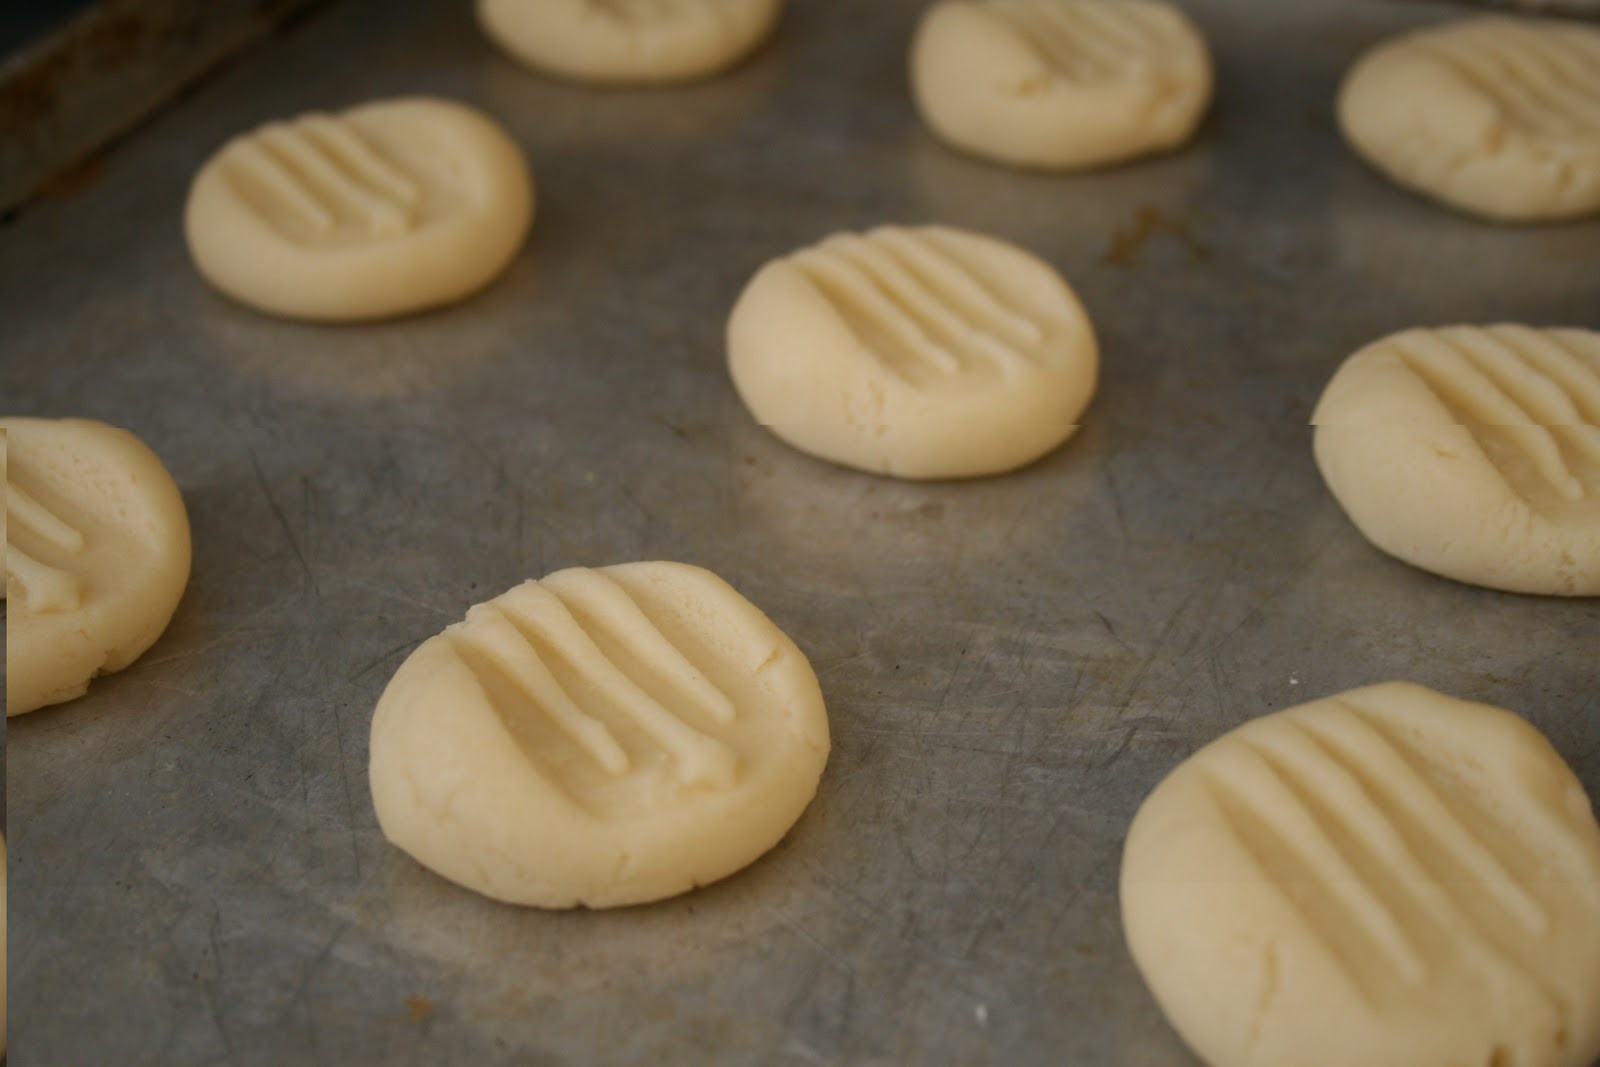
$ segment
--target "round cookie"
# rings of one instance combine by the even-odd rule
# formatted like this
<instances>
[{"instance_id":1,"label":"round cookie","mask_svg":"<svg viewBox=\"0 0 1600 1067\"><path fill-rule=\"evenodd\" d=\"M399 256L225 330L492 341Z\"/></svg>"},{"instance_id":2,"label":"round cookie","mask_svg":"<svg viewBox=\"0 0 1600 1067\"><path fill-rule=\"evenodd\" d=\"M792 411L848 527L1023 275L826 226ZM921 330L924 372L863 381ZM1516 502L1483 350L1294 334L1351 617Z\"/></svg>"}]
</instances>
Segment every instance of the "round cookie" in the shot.
<instances>
[{"instance_id":1,"label":"round cookie","mask_svg":"<svg viewBox=\"0 0 1600 1067\"><path fill-rule=\"evenodd\" d=\"M167 626L186 586L191 564L190 530L180 492L159 459L131 433L99 422L77 419L0 418L6 449L6 481L7 716L13 716L84 694L92 677L124 669L156 641Z\"/></svg>"},{"instance_id":2,"label":"round cookie","mask_svg":"<svg viewBox=\"0 0 1600 1067\"><path fill-rule=\"evenodd\" d=\"M1020 248L990 237L941 226L907 227L883 226L863 234L841 233L761 267L740 295L727 324L729 365L735 387L754 417L787 443L812 455L858 469L913 479L960 478L1000 473L1036 460L1071 436L1095 389L1099 357L1090 321L1074 293L1051 266Z\"/></svg>"},{"instance_id":3,"label":"round cookie","mask_svg":"<svg viewBox=\"0 0 1600 1067\"><path fill-rule=\"evenodd\" d=\"M1162 0L941 0L925 12L912 44L910 66L913 96L924 121L942 140L969 153L1016 166L1068 170L1113 163L1174 148L1191 138L1210 101L1214 75L1203 35L1178 8Z\"/></svg>"},{"instance_id":4,"label":"round cookie","mask_svg":"<svg viewBox=\"0 0 1600 1067\"><path fill-rule=\"evenodd\" d=\"M1213 1067L1510 1067L1589 1067L1600 1053L1600 826L1578 780L1542 735L1510 712L1400 682L1348 691L1249 722L1198 751L1170 774L1144 801L1127 836L1121 875L1122 920L1133 959L1169 1020L1198 1056Z\"/></svg>"},{"instance_id":5,"label":"round cookie","mask_svg":"<svg viewBox=\"0 0 1600 1067\"><path fill-rule=\"evenodd\" d=\"M370 781L379 824L391 842L450 880L502 901L550 908L619 906L661 899L713 882L751 863L782 839L814 795L829 751L829 730L818 683L802 652L758 609L712 573L683 563L651 562L557 572L471 608L465 619L420 646L397 671L379 701L372 723Z\"/></svg>"},{"instance_id":6,"label":"round cookie","mask_svg":"<svg viewBox=\"0 0 1600 1067\"><path fill-rule=\"evenodd\" d=\"M1600 28L1565 20L1484 16L1423 28L1381 43L1360 58L1346 76L1338 97L1338 120L1346 138L1357 153L1396 183L1470 214L1501 221L1522 222L1568 219L1600 211Z\"/></svg>"},{"instance_id":7,"label":"round cookie","mask_svg":"<svg viewBox=\"0 0 1600 1067\"><path fill-rule=\"evenodd\" d=\"M335 115L314 113L267 125L230 141L201 168L191 187L185 213L185 233L194 264L211 284L231 297L264 312L304 320L354 321L396 316L454 302L485 287L506 268L524 240L534 213L534 183L520 150L494 122L468 107L445 100L417 97L372 102Z\"/></svg>"},{"instance_id":8,"label":"round cookie","mask_svg":"<svg viewBox=\"0 0 1600 1067\"><path fill-rule=\"evenodd\" d=\"M478 18L487 36L508 53L530 67L577 82L601 85L652 85L693 81L721 72L749 54L769 36L781 15L784 0L478 0Z\"/></svg>"},{"instance_id":9,"label":"round cookie","mask_svg":"<svg viewBox=\"0 0 1600 1067\"><path fill-rule=\"evenodd\" d=\"M1540 329L1504 324L1407 330L1387 337L1352 354L1330 380L1313 414L1315 460L1329 488L1354 523L1376 547L1410 564L1464 582L1513 592L1573 596L1600 595L1600 332L1578 329Z\"/></svg>"}]
</instances>

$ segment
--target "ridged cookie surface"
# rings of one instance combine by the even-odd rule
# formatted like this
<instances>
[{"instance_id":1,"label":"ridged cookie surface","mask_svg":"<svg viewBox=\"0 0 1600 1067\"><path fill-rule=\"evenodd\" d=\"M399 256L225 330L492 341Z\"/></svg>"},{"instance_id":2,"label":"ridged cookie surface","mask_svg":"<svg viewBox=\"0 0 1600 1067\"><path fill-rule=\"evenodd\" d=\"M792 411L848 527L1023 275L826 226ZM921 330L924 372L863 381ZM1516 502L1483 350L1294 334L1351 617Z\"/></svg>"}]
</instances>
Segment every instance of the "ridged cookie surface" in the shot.
<instances>
[{"instance_id":1,"label":"ridged cookie surface","mask_svg":"<svg viewBox=\"0 0 1600 1067\"><path fill-rule=\"evenodd\" d=\"M1069 169L1102 165L1172 148L1189 139L1211 99L1213 77L1209 51L1197 27L1176 7L1161 0L943 0L926 11L913 42L910 61L913 95L926 124L945 141L968 152L1018 166Z\"/></svg>"},{"instance_id":2,"label":"ridged cookie surface","mask_svg":"<svg viewBox=\"0 0 1600 1067\"><path fill-rule=\"evenodd\" d=\"M461 299L497 278L520 247L534 215L534 184L521 152L497 125L475 110L449 101L415 97L371 102L338 114L314 113L268 124L232 139L205 164L192 184L185 215L186 238L197 268L217 288L245 304L280 316L315 320L365 320L417 311Z\"/></svg>"},{"instance_id":3,"label":"ridged cookie surface","mask_svg":"<svg viewBox=\"0 0 1600 1067\"><path fill-rule=\"evenodd\" d=\"M447 878L498 899L543 907L614 906L660 899L724 877L765 853L787 832L814 795L829 748L828 725L817 681L802 653L759 610L710 572L682 564L658 562L560 571L471 608L465 619L420 646L399 669L379 701L372 725L370 780L379 821L390 841Z\"/></svg>"},{"instance_id":4,"label":"ridged cookie surface","mask_svg":"<svg viewBox=\"0 0 1600 1067\"><path fill-rule=\"evenodd\" d=\"M1561 595L1600 595L1600 332L1578 329L1539 329L1513 324L1408 330L1382 339L1352 355L1332 377L1313 415L1315 459L1330 489L1358 528L1375 546L1413 565L1466 582L1509 591Z\"/></svg>"},{"instance_id":5,"label":"ridged cookie surface","mask_svg":"<svg viewBox=\"0 0 1600 1067\"><path fill-rule=\"evenodd\" d=\"M1214 1067L1453 1067L1464 1064L1527 1067L1589 1067L1600 1052L1600 829L1580 783L1540 733L1514 714L1405 683L1388 683L1347 692L1251 721L1195 753L1149 794L1127 835L1121 886L1124 926L1134 959L1168 1017L1193 1050Z\"/></svg>"},{"instance_id":6,"label":"ridged cookie surface","mask_svg":"<svg viewBox=\"0 0 1600 1067\"><path fill-rule=\"evenodd\" d=\"M883 226L864 233L840 233L765 265L744 289L729 319L728 352L733 383L754 417L782 439L805 452L852 467L909 478L953 478L999 473L1035 460L1070 437L1097 384L1098 351L1089 319L1071 289L1049 265L1019 248L987 236L940 226Z\"/></svg>"},{"instance_id":7,"label":"ridged cookie surface","mask_svg":"<svg viewBox=\"0 0 1600 1067\"><path fill-rule=\"evenodd\" d=\"M0 418L5 447L7 715L12 716L83 695L93 677L124 669L156 641L169 623L187 584L191 562L190 529L181 494L158 457L129 431L87 419Z\"/></svg>"},{"instance_id":8,"label":"ridged cookie surface","mask_svg":"<svg viewBox=\"0 0 1600 1067\"><path fill-rule=\"evenodd\" d=\"M1574 218L1600 210L1600 29L1574 21L1489 16L1461 20L1408 33L1377 46L1358 61L1345 78L1338 101L1338 118L1348 141L1369 162L1398 183L1464 211L1504 221L1535 221Z\"/></svg>"}]
</instances>

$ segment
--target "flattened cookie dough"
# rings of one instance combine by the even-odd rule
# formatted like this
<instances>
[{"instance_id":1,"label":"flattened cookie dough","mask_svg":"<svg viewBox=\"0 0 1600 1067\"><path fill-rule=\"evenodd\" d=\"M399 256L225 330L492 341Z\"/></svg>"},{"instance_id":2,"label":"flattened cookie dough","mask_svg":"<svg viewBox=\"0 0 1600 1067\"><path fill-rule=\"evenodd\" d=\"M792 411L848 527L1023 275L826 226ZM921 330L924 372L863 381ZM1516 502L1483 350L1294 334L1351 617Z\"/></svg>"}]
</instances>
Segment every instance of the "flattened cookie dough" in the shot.
<instances>
[{"instance_id":1,"label":"flattened cookie dough","mask_svg":"<svg viewBox=\"0 0 1600 1067\"><path fill-rule=\"evenodd\" d=\"M828 724L817 680L801 651L758 609L709 571L678 563L652 562L555 572L472 608L466 618L420 646L397 671L378 703L372 726L370 780L378 820L390 841L442 876L498 900L550 908L618 906L657 900L715 881L748 865L782 839L814 795L829 749Z\"/></svg>"},{"instance_id":2,"label":"flattened cookie dough","mask_svg":"<svg viewBox=\"0 0 1600 1067\"><path fill-rule=\"evenodd\" d=\"M1578 780L1543 736L1518 716L1403 682L1348 691L1252 721L1204 747L1171 773L1144 801L1127 836L1120 883L1124 929L1134 959L1167 1017L1191 1048L1211 1067L1591 1067L1600 1051L1600 826Z\"/></svg>"},{"instance_id":3,"label":"flattened cookie dough","mask_svg":"<svg viewBox=\"0 0 1600 1067\"><path fill-rule=\"evenodd\" d=\"M468 107L444 100L417 97L372 102L338 114L313 113L266 125L229 142L202 167L191 188L185 215L186 236L194 262L207 280L229 296L265 312L300 319L330 321L371 320L452 303L483 288L505 269L525 239L534 213L534 183L521 152L498 125Z\"/></svg>"},{"instance_id":4,"label":"flattened cookie dough","mask_svg":"<svg viewBox=\"0 0 1600 1067\"><path fill-rule=\"evenodd\" d=\"M1574 596L1600 595L1600 332L1578 329L1540 329L1504 324L1408 330L1385 338L1356 352L1334 374L1313 414L1315 460L1332 493L1361 532L1378 548L1412 565L1464 582L1513 592Z\"/></svg>"},{"instance_id":5,"label":"flattened cookie dough","mask_svg":"<svg viewBox=\"0 0 1600 1067\"><path fill-rule=\"evenodd\" d=\"M159 459L131 433L99 422L76 419L0 418L6 444L6 484L7 714L12 716L83 695L92 677L124 669L156 641L167 626L186 586L191 564L190 528L180 493Z\"/></svg>"},{"instance_id":6,"label":"flattened cookie dough","mask_svg":"<svg viewBox=\"0 0 1600 1067\"><path fill-rule=\"evenodd\" d=\"M1462 20L1407 33L1377 46L1359 60L1345 78L1338 100L1338 118L1347 140L1361 156L1395 182L1468 213L1502 221L1521 222L1568 219L1600 211L1600 29L1573 21L1488 16Z\"/></svg>"},{"instance_id":7,"label":"flattened cookie dough","mask_svg":"<svg viewBox=\"0 0 1600 1067\"><path fill-rule=\"evenodd\" d=\"M1200 31L1178 8L1162 0L941 0L925 12L911 47L911 80L914 99L925 122L942 140L969 153L1022 167L1078 170L1172 149L1190 138L1210 102L1213 78L1209 52Z\"/></svg>"},{"instance_id":8,"label":"flattened cookie dough","mask_svg":"<svg viewBox=\"0 0 1600 1067\"><path fill-rule=\"evenodd\" d=\"M678 83L707 77L732 66L766 40L781 15L784 0L478 0L478 17L487 35L508 53L529 66L569 80L600 85L640 85Z\"/></svg>"},{"instance_id":9,"label":"flattened cookie dough","mask_svg":"<svg viewBox=\"0 0 1600 1067\"><path fill-rule=\"evenodd\" d=\"M993 238L942 226L883 226L863 234L841 233L764 266L747 285L732 312L728 328L729 363L734 386L754 417L787 443L812 455L858 469L913 479L957 478L1001 473L1038 459L1071 436L1095 389L1099 356L1090 321L1070 287L1050 265L1015 246Z\"/></svg>"}]
</instances>

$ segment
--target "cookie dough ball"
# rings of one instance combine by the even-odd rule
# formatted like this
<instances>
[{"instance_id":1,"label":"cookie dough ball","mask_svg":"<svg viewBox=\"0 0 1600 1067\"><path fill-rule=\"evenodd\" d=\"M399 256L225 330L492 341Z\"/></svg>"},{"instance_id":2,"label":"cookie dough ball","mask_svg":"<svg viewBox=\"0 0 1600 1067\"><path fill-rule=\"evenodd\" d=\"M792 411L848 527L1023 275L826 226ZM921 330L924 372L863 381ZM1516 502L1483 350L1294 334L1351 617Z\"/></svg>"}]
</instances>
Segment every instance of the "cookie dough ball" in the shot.
<instances>
[{"instance_id":1,"label":"cookie dough ball","mask_svg":"<svg viewBox=\"0 0 1600 1067\"><path fill-rule=\"evenodd\" d=\"M783 440L802 451L846 466L913 479L957 478L1001 473L1038 459L1070 437L1095 389L1099 357L1090 321L1071 289L1048 264L1013 245L985 236L941 226L884 227L863 234L841 233L764 266L749 282L733 309L728 328L729 364L735 388L755 418Z\"/></svg>"},{"instance_id":2,"label":"cookie dough ball","mask_svg":"<svg viewBox=\"0 0 1600 1067\"><path fill-rule=\"evenodd\" d=\"M314 113L267 125L230 141L203 166L190 189L185 218L186 240L199 271L220 291L261 311L298 319L332 321L371 320L456 302L486 286L506 268L526 237L534 213L534 183L520 150L496 124L467 106L420 96L369 103L335 115Z\"/></svg>"},{"instance_id":3,"label":"cookie dough ball","mask_svg":"<svg viewBox=\"0 0 1600 1067\"><path fill-rule=\"evenodd\" d=\"M1190 138L1208 106L1212 91L1212 67L1205 41L1191 21L1166 0L942 0L925 12L910 51L913 96L924 121L944 141L971 154L1022 167L1077 170L1173 149Z\"/></svg>"},{"instance_id":4,"label":"cookie dough ball","mask_svg":"<svg viewBox=\"0 0 1600 1067\"><path fill-rule=\"evenodd\" d=\"M512 56L531 67L578 82L600 85L644 85L686 82L708 77L734 65L761 44L775 27L782 10L782 0L478 0L478 16L487 35Z\"/></svg>"},{"instance_id":5,"label":"cookie dough ball","mask_svg":"<svg viewBox=\"0 0 1600 1067\"><path fill-rule=\"evenodd\" d=\"M558 571L470 609L466 618L420 646L399 669L378 703L372 726L370 780L378 820L389 840L440 875L498 900L550 908L619 906L662 899L723 878L751 863L781 840L813 797L829 750L828 725L818 683L802 652L758 609L711 572L678 563L654 562Z\"/></svg>"},{"instance_id":6,"label":"cookie dough ball","mask_svg":"<svg viewBox=\"0 0 1600 1067\"><path fill-rule=\"evenodd\" d=\"M1357 62L1345 79L1338 98L1338 118L1347 140L1364 159L1397 183L1470 214L1511 222L1567 219L1600 211L1600 29L1569 21L1488 16L1463 20L1407 33L1377 46Z\"/></svg>"},{"instance_id":7,"label":"cookie dough ball","mask_svg":"<svg viewBox=\"0 0 1600 1067\"><path fill-rule=\"evenodd\" d=\"M1514 592L1575 596L1600 595L1600 332L1578 329L1540 329L1507 324L1408 330L1385 338L1353 354L1332 377L1313 415L1315 460L1332 493L1361 532L1378 548L1414 566L1464 582Z\"/></svg>"},{"instance_id":8,"label":"cookie dough ball","mask_svg":"<svg viewBox=\"0 0 1600 1067\"><path fill-rule=\"evenodd\" d=\"M82 695L93 676L123 670L156 641L167 626L186 586L191 564L190 528L180 493L161 461L131 433L99 422L76 419L0 418L5 443L6 543L7 715L13 716Z\"/></svg>"},{"instance_id":9,"label":"cookie dough ball","mask_svg":"<svg viewBox=\"0 0 1600 1067\"><path fill-rule=\"evenodd\" d=\"M1171 773L1144 801L1127 836L1121 878L1122 922L1134 960L1168 1018L1191 1048L1211 1067L1590 1067L1600 1053L1600 828L1579 781L1541 734L1509 711L1447 697L1414 684L1390 683L1350 691L1254 720L1203 748Z\"/></svg>"}]
</instances>

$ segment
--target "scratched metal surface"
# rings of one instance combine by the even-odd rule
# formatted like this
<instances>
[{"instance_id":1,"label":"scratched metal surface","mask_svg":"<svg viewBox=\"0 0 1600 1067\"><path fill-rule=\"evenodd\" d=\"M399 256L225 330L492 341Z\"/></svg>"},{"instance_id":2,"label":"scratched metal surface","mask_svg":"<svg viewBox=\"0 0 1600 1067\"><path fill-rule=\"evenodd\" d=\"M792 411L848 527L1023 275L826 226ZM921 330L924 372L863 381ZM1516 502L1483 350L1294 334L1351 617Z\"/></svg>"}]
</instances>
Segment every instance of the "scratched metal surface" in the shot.
<instances>
[{"instance_id":1,"label":"scratched metal surface","mask_svg":"<svg viewBox=\"0 0 1600 1067\"><path fill-rule=\"evenodd\" d=\"M1410 324L1501 319L1600 326L1600 224L1506 230L1469 222L1389 188L1341 148L1328 105L1340 71L1369 42L1447 9L1349 0L1193 0L1222 71L1216 106L1196 144L1173 157L1079 178L1021 175L951 155L920 130L903 91L904 48L918 2L796 2L771 48L727 79L670 93L595 93L544 82L491 52L460 4L345 0L243 61L114 152L98 185L29 210L0 234L0 407L24 413L93 415L132 427L168 460L192 511L194 578L169 632L143 660L76 702L10 723L12 1051L17 1064L738 1062L1193 1065L1140 984L1122 946L1115 892L1121 835L1142 795L1186 753L1250 716L1352 686L1400 676L1525 712L1600 794L1600 606L1474 590L1411 570L1370 550L1324 492L1310 459L1307 413L1335 364L1361 343ZM367 797L369 711L407 650L485 597L561 565L687 559L721 572L792 634L817 667L831 711L835 749L816 801L782 845L746 872L686 898L616 913L545 914L495 905L441 881L383 843ZM902 484L829 467L790 452L747 418L723 373L720 326L742 282L760 261L839 227L933 218L1013 238L1057 263L1094 313L1104 348L1104 382L1076 441L1022 473L968 484ZM501 284L457 309L382 326L319 329L262 319L209 293L186 263L178 222L188 174L219 141L269 117L418 89L466 98L502 118L536 163L543 205L530 245Z\"/></svg>"}]
</instances>

